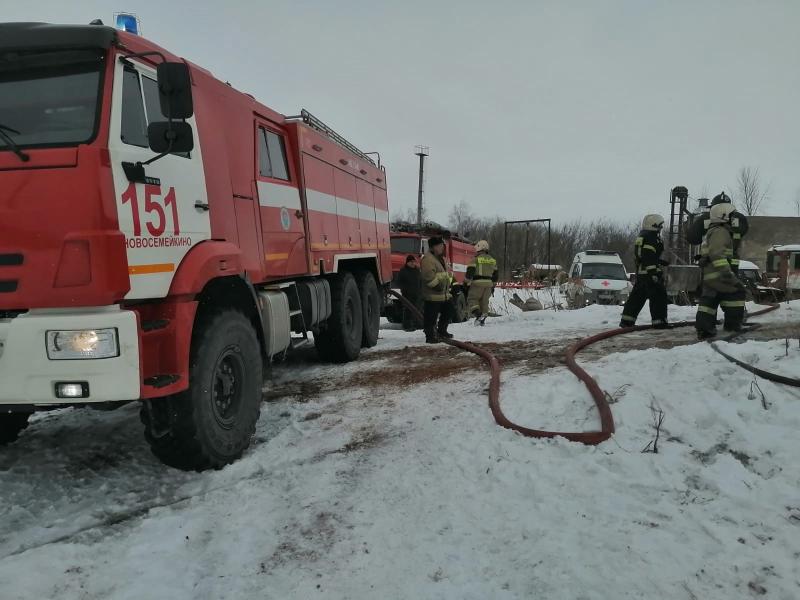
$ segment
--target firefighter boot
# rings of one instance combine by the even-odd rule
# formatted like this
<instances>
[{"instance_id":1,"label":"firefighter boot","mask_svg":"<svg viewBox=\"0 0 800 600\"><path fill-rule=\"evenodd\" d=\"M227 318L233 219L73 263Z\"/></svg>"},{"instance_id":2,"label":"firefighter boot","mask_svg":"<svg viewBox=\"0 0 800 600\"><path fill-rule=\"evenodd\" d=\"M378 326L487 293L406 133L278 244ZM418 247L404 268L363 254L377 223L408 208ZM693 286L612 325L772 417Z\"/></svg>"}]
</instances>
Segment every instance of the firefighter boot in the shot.
<instances>
[{"instance_id":1,"label":"firefighter boot","mask_svg":"<svg viewBox=\"0 0 800 600\"><path fill-rule=\"evenodd\" d=\"M712 331L701 330L697 329L697 338L701 341L713 339L716 335L716 330Z\"/></svg>"}]
</instances>

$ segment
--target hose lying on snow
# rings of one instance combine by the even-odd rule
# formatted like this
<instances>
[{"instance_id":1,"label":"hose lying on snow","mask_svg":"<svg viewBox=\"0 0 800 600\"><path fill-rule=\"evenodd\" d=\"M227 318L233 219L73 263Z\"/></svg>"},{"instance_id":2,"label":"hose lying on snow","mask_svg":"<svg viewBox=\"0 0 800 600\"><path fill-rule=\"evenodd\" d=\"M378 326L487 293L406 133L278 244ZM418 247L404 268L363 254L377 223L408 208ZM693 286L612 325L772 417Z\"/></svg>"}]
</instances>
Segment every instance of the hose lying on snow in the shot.
<instances>
[{"instance_id":1,"label":"hose lying on snow","mask_svg":"<svg viewBox=\"0 0 800 600\"><path fill-rule=\"evenodd\" d=\"M496 357L486 350L471 343L457 340L443 340L448 344L480 356L489 365L491 376L489 390L489 406L496 423L505 428L518 432L526 437L541 438L563 437L571 441L592 445L598 444L608 439L615 432L613 417L604 394L593 378L575 363L574 356L580 349L596 341L629 331L620 329L596 336L582 340L570 348L567 353L567 367L585 383L592 395L600 415L601 431L564 432L541 430L524 427L509 420L502 411L499 397L501 367ZM391 294L400 300L419 319L423 318L416 306L394 290L390 290Z\"/></svg>"},{"instance_id":2,"label":"hose lying on snow","mask_svg":"<svg viewBox=\"0 0 800 600\"><path fill-rule=\"evenodd\" d=\"M569 440L590 445L596 445L609 439L615 431L613 416L605 394L592 376L577 364L575 357L582 349L599 341L620 335L653 328L648 325L614 329L581 339L567 349L565 358L568 369L583 382L591 394L599 413L601 427L600 431L562 432L541 430L524 427L509 420L504 414L500 406L500 376L501 368L498 360L492 353L471 343L457 340L443 340L445 343L480 356L489 366L491 375L489 390L489 406L496 423L505 428L518 432L526 437L541 438L562 437ZM391 294L397 298L420 320L424 318L415 305L394 290L390 290ZM778 308L777 303L749 315L750 317L759 316ZM694 326L693 320L672 324L672 328ZM738 364L737 360L727 356L712 344L717 351Z\"/></svg>"},{"instance_id":3,"label":"hose lying on snow","mask_svg":"<svg viewBox=\"0 0 800 600\"><path fill-rule=\"evenodd\" d=\"M732 356L720 349L716 343L712 342L710 345L714 350L729 361L750 372L766 380L795 387L800 387L800 379L785 376L760 369ZM779 304L770 304L765 308L749 315L749 317L758 316L768 313L778 308ZM731 341L739 337L747 331L742 331L726 337L724 341Z\"/></svg>"}]
</instances>

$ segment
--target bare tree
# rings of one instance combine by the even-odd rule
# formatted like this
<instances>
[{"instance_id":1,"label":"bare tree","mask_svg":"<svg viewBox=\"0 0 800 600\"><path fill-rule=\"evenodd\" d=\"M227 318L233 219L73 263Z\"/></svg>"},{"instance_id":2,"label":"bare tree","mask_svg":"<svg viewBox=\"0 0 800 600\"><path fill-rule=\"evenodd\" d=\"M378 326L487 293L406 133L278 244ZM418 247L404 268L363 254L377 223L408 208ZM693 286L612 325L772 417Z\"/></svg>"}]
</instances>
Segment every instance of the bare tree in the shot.
<instances>
[{"instance_id":1,"label":"bare tree","mask_svg":"<svg viewBox=\"0 0 800 600\"><path fill-rule=\"evenodd\" d=\"M737 202L738 206L746 215L756 215L763 207L769 198L770 185L762 183L759 169L747 166L744 166L739 171L737 182L738 187Z\"/></svg>"},{"instance_id":2,"label":"bare tree","mask_svg":"<svg viewBox=\"0 0 800 600\"><path fill-rule=\"evenodd\" d=\"M416 223L417 216L417 212L415 208L409 208L411 207L394 212L391 216L391 220L394 222L399 222ZM423 219L425 214L423 209Z\"/></svg>"},{"instance_id":3,"label":"bare tree","mask_svg":"<svg viewBox=\"0 0 800 600\"><path fill-rule=\"evenodd\" d=\"M453 206L450 211L448 218L448 225L453 232L466 236L474 236L482 226L481 220L472 211L468 202L462 199L459 203Z\"/></svg>"},{"instance_id":4,"label":"bare tree","mask_svg":"<svg viewBox=\"0 0 800 600\"><path fill-rule=\"evenodd\" d=\"M795 210L795 211L799 217L800 215L800 189L795 193L795 198L793 202Z\"/></svg>"}]
</instances>

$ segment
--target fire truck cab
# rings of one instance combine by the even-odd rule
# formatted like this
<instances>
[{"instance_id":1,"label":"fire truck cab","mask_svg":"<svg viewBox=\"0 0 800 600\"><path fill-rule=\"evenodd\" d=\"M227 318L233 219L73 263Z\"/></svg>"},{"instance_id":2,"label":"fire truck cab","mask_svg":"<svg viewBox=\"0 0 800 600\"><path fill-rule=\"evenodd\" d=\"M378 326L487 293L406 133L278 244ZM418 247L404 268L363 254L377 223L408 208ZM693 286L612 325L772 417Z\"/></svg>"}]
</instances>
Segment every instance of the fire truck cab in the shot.
<instances>
[{"instance_id":1,"label":"fire truck cab","mask_svg":"<svg viewBox=\"0 0 800 600\"><path fill-rule=\"evenodd\" d=\"M167 464L186 469L217 467L237 459L249 444L259 416L264 371L294 347L313 341L323 359L342 362L357 358L361 349L377 343L382 292L392 277L385 169L307 111L295 117L283 116L197 66L138 36L97 23L85 26L32 23L0 23L0 444L15 440L33 411L68 405L112 407L133 400L141 401L141 416L152 451Z\"/></svg>"},{"instance_id":2,"label":"fire truck cab","mask_svg":"<svg viewBox=\"0 0 800 600\"><path fill-rule=\"evenodd\" d=\"M444 238L446 248L446 256L454 281L452 288L455 322L465 322L469 317L467 309L464 282L468 265L476 255L473 243L466 239L452 233L437 223L426 223L420 226L404 222L396 222L391 224L390 240L391 246L392 276L393 287L398 291L396 283L398 274L403 267L408 256L413 255L420 259L428 250L428 239L435 236ZM384 305L384 316L392 323L402 323L403 306L396 298L390 298Z\"/></svg>"}]
</instances>

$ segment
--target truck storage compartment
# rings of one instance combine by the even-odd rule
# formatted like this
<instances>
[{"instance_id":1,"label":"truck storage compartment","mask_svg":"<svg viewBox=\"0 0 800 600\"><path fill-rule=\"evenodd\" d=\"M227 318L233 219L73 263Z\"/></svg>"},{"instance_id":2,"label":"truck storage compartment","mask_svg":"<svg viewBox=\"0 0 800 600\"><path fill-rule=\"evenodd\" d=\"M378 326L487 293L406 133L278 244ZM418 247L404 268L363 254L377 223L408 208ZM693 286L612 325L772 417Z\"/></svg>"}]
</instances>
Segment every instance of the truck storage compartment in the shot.
<instances>
[{"instance_id":1,"label":"truck storage compartment","mask_svg":"<svg viewBox=\"0 0 800 600\"><path fill-rule=\"evenodd\" d=\"M330 284L326 279L297 282L297 287L306 327L310 328L323 322L329 318L332 310Z\"/></svg>"},{"instance_id":2,"label":"truck storage compartment","mask_svg":"<svg viewBox=\"0 0 800 600\"><path fill-rule=\"evenodd\" d=\"M288 297L281 291L264 291L258 293L259 302L265 329L265 343L267 355L271 357L287 349L291 343L290 320L290 311Z\"/></svg>"}]
</instances>

